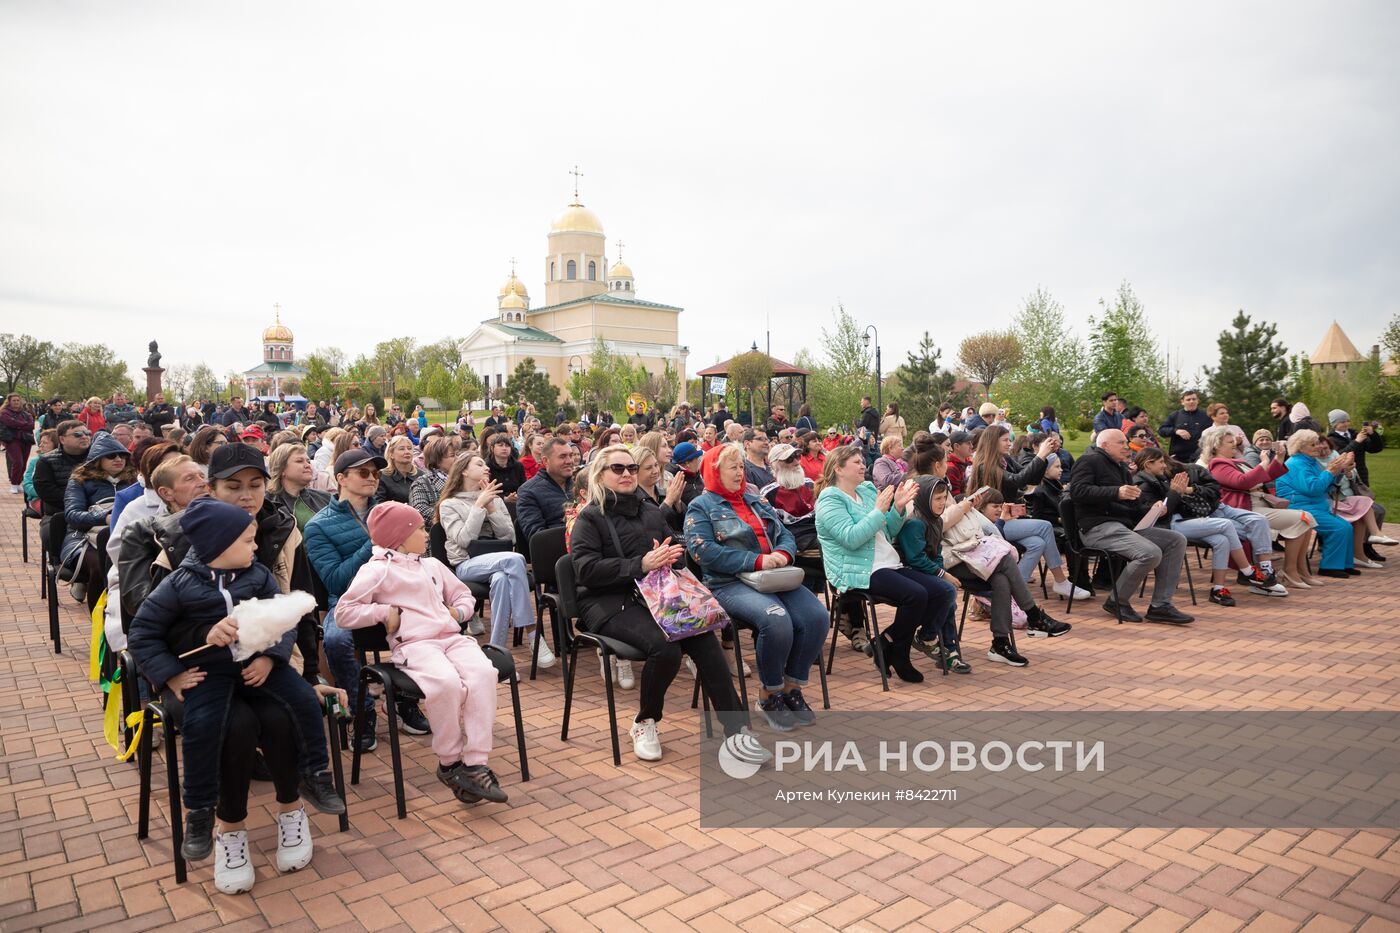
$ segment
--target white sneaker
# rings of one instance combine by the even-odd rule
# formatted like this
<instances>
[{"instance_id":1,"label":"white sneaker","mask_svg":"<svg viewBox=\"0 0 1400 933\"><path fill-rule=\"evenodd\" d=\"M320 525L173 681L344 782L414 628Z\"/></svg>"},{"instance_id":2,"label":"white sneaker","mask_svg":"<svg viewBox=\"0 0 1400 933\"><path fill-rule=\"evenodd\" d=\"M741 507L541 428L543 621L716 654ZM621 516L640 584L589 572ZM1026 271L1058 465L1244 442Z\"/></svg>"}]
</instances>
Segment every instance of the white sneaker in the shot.
<instances>
[{"instance_id":1,"label":"white sneaker","mask_svg":"<svg viewBox=\"0 0 1400 933\"><path fill-rule=\"evenodd\" d=\"M1368 542L1372 544L1387 545L1393 545L1400 544L1400 541L1385 535L1380 534L1376 535L1372 535L1368 537Z\"/></svg>"},{"instance_id":2,"label":"white sneaker","mask_svg":"<svg viewBox=\"0 0 1400 933\"><path fill-rule=\"evenodd\" d=\"M630 734L634 744L634 752L640 760L649 761L656 761L662 759L662 748L658 735L656 722L653 718L634 722L631 727Z\"/></svg>"},{"instance_id":3,"label":"white sneaker","mask_svg":"<svg viewBox=\"0 0 1400 933\"><path fill-rule=\"evenodd\" d=\"M12 486L10 490L11 494L17 495L21 493L21 490L19 486Z\"/></svg>"},{"instance_id":4,"label":"white sneaker","mask_svg":"<svg viewBox=\"0 0 1400 933\"><path fill-rule=\"evenodd\" d=\"M692 677L698 677L698 670L693 660L688 656L686 656L685 663Z\"/></svg>"},{"instance_id":5,"label":"white sneaker","mask_svg":"<svg viewBox=\"0 0 1400 933\"><path fill-rule=\"evenodd\" d=\"M1383 569L1384 565L1380 563L1368 560L1356 559L1353 564L1358 567L1370 569Z\"/></svg>"},{"instance_id":6,"label":"white sneaker","mask_svg":"<svg viewBox=\"0 0 1400 933\"><path fill-rule=\"evenodd\" d=\"M478 636L484 634L485 630L484 624L480 617L475 615L468 621L467 634L474 636Z\"/></svg>"},{"instance_id":7,"label":"white sneaker","mask_svg":"<svg viewBox=\"0 0 1400 933\"><path fill-rule=\"evenodd\" d=\"M615 659L616 682L619 687L623 689L632 689L635 685L635 680L631 662L629 661Z\"/></svg>"},{"instance_id":8,"label":"white sneaker","mask_svg":"<svg viewBox=\"0 0 1400 933\"><path fill-rule=\"evenodd\" d=\"M225 894L234 894L245 893L253 888L255 880L255 872L251 863L246 831L234 831L217 834L215 840L215 870L214 877L216 889Z\"/></svg>"},{"instance_id":9,"label":"white sneaker","mask_svg":"<svg viewBox=\"0 0 1400 933\"><path fill-rule=\"evenodd\" d=\"M547 639L540 639L537 632L532 639L532 651L535 640L539 642L537 662L540 669L546 669L551 667L555 664L557 659L548 646Z\"/></svg>"},{"instance_id":10,"label":"white sneaker","mask_svg":"<svg viewBox=\"0 0 1400 933\"><path fill-rule=\"evenodd\" d=\"M1091 594L1088 591L1074 586L1067 578L1066 580L1056 582L1051 586L1051 591L1064 598L1069 598L1072 591L1074 600L1089 599Z\"/></svg>"},{"instance_id":11,"label":"white sneaker","mask_svg":"<svg viewBox=\"0 0 1400 933\"><path fill-rule=\"evenodd\" d=\"M279 835L276 857L276 867L279 872L284 873L298 870L307 866L312 861L313 847L309 820L303 807L293 811L278 814L277 819Z\"/></svg>"}]
</instances>

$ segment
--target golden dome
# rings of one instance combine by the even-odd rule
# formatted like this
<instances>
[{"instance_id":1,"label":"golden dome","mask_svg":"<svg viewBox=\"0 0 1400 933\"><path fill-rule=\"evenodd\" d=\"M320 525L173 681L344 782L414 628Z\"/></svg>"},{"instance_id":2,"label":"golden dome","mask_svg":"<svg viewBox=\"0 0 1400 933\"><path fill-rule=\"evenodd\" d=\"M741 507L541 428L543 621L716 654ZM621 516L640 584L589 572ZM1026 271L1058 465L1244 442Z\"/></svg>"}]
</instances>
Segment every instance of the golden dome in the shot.
<instances>
[{"instance_id":1,"label":"golden dome","mask_svg":"<svg viewBox=\"0 0 1400 933\"><path fill-rule=\"evenodd\" d=\"M502 287L498 293L498 298L503 298L509 294L513 294L523 298L528 298L528 293L526 288L520 280L512 273L510 277Z\"/></svg>"},{"instance_id":2,"label":"golden dome","mask_svg":"<svg viewBox=\"0 0 1400 933\"><path fill-rule=\"evenodd\" d=\"M554 218L551 224L551 233L568 232L582 232L603 234L602 224L596 215L579 203L575 202Z\"/></svg>"},{"instance_id":3,"label":"golden dome","mask_svg":"<svg viewBox=\"0 0 1400 933\"><path fill-rule=\"evenodd\" d=\"M508 294L500 301L499 308L502 310L527 310L527 304L519 294Z\"/></svg>"},{"instance_id":4,"label":"golden dome","mask_svg":"<svg viewBox=\"0 0 1400 933\"><path fill-rule=\"evenodd\" d=\"M609 271L607 276L609 280L628 278L629 279L634 278L633 272L627 264L621 260L618 260Z\"/></svg>"},{"instance_id":5,"label":"golden dome","mask_svg":"<svg viewBox=\"0 0 1400 933\"><path fill-rule=\"evenodd\" d=\"M281 324L279 319L279 321L265 329L262 334L262 341L266 343L270 342L293 343L293 335L289 328Z\"/></svg>"}]
</instances>

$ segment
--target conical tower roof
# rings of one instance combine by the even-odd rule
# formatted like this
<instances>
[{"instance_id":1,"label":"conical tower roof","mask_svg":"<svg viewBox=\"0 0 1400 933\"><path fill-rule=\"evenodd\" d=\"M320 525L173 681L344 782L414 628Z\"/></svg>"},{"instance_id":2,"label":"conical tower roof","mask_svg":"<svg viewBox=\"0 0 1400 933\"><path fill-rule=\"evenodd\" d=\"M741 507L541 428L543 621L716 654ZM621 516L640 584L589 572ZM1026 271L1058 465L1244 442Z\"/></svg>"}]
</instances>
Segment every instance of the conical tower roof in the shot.
<instances>
[{"instance_id":1,"label":"conical tower roof","mask_svg":"<svg viewBox=\"0 0 1400 933\"><path fill-rule=\"evenodd\" d=\"M1309 363L1314 365L1325 364L1354 363L1365 359L1341 329L1338 323L1334 320L1310 358Z\"/></svg>"}]
</instances>

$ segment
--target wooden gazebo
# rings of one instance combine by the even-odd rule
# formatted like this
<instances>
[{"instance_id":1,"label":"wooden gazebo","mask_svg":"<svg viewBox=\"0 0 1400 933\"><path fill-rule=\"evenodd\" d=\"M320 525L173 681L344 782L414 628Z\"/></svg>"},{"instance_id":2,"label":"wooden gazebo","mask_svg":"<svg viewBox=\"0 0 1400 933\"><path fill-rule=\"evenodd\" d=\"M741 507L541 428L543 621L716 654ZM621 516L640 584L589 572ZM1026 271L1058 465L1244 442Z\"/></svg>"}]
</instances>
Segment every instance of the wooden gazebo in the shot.
<instances>
[{"instance_id":1,"label":"wooden gazebo","mask_svg":"<svg viewBox=\"0 0 1400 933\"><path fill-rule=\"evenodd\" d=\"M811 372L789 363L770 356L772 371L765 394L767 407L771 409L772 403L772 379L784 378L787 380L787 405L790 418L795 418L793 386L793 377L800 379L802 388L801 395L805 401L807 394L807 379ZM699 402L702 411L708 407L712 395L723 395L712 391L713 380L717 377L727 378L733 357L700 370L695 374L701 379L701 396ZM755 423L763 421L753 413L749 413L754 417ZM757 351L756 344L750 352Z\"/></svg>"}]
</instances>

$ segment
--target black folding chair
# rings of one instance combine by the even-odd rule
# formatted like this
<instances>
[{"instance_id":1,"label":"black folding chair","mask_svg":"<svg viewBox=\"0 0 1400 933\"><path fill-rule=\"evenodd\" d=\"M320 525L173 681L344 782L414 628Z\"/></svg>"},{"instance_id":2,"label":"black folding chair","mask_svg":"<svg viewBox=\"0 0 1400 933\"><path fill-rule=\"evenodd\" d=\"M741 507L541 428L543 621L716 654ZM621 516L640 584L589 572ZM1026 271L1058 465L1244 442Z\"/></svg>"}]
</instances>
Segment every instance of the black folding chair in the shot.
<instances>
[{"instance_id":1,"label":"black folding chair","mask_svg":"<svg viewBox=\"0 0 1400 933\"><path fill-rule=\"evenodd\" d=\"M383 685L398 819L407 818L401 753L398 734L397 705L400 701L420 701L425 698L422 690L409 673L391 662L381 660L381 653L390 650L384 625L351 630L361 668L354 706L357 719L364 714L366 689L370 681ZM513 660L508 652L488 644L481 647L497 671L497 682L508 682L510 686L522 781L529 781L529 775L518 681ZM356 742L352 760L351 784L358 784L362 754L360 746ZM367 661L366 654L373 654L373 663ZM357 736L360 731L358 720L354 731Z\"/></svg>"},{"instance_id":2,"label":"black folding chair","mask_svg":"<svg viewBox=\"0 0 1400 933\"><path fill-rule=\"evenodd\" d=\"M834 665L838 633L835 616L840 611L843 599L854 602L859 605L861 623L869 639L876 665L880 675L884 692L889 690L888 673L884 657L883 643L876 613L877 604L893 605L893 603L875 596L865 589L853 589L829 597L831 631L832 637L825 671L829 675ZM943 650L940 637L940 657Z\"/></svg>"},{"instance_id":3,"label":"black folding chair","mask_svg":"<svg viewBox=\"0 0 1400 933\"><path fill-rule=\"evenodd\" d=\"M456 570L448 559L446 548L446 531L440 523L435 523L429 534L429 554L440 562L451 571ZM481 607L485 606L489 600L489 588L486 584L468 580L465 584L472 593L476 604L476 613L480 614Z\"/></svg>"},{"instance_id":4,"label":"black folding chair","mask_svg":"<svg viewBox=\"0 0 1400 933\"><path fill-rule=\"evenodd\" d=\"M61 635L58 608L58 574L57 559L62 543L62 537L66 528L62 515L53 515L42 518L40 526L40 534L42 549L42 565L41 592L46 600L50 635L55 655L61 653Z\"/></svg>"},{"instance_id":5,"label":"black folding chair","mask_svg":"<svg viewBox=\"0 0 1400 933\"><path fill-rule=\"evenodd\" d=\"M530 680L536 679L538 666L539 634L543 629L545 611L548 610L554 637L556 655L560 658L567 678L567 628L563 623L558 591L556 568L557 562L567 551L565 540L565 528L559 527L537 532L529 541L529 551L533 559L533 576L537 623L536 628L537 636L532 650Z\"/></svg>"},{"instance_id":6,"label":"black folding chair","mask_svg":"<svg viewBox=\"0 0 1400 933\"><path fill-rule=\"evenodd\" d=\"M1069 574L1071 581L1078 579L1086 561L1092 557L1100 564L1106 561L1111 582L1111 596L1113 600L1118 623L1122 624L1123 620L1120 602L1117 597L1118 575L1112 553L1104 549L1091 547L1084 544L1077 523L1077 512L1075 504L1067 494L1061 498L1059 506L1062 525L1069 552L1067 556L1071 567ZM1066 608L1066 615L1071 615L1075 589L1071 588Z\"/></svg>"},{"instance_id":7,"label":"black folding chair","mask_svg":"<svg viewBox=\"0 0 1400 933\"><path fill-rule=\"evenodd\" d=\"M565 698L560 738L567 741L574 685L577 675L577 655L581 645L595 646L601 653L604 672L610 670L612 658L630 661L645 662L646 655L640 650L623 642L575 628L573 624L580 617L579 612L572 555L566 554L557 559L555 572L562 618L568 632L569 657L565 669ZM620 745L618 737L615 692L612 677L607 675L604 679L608 708L614 766L621 765Z\"/></svg>"}]
</instances>

